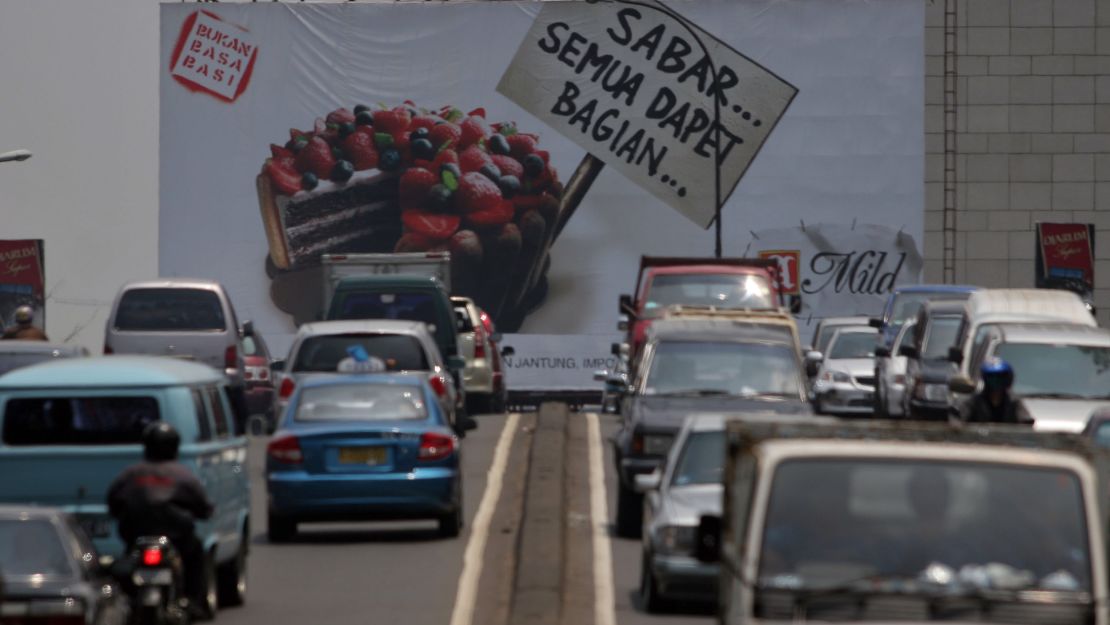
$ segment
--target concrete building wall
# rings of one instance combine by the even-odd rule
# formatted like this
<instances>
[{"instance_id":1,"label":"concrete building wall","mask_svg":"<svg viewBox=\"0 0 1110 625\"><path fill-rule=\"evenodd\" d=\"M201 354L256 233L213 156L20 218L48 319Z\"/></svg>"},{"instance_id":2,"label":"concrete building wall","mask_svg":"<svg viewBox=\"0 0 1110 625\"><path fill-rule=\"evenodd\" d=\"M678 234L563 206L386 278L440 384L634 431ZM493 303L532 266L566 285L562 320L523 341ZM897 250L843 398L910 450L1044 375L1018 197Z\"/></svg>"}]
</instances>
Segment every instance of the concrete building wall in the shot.
<instances>
[{"instance_id":1,"label":"concrete building wall","mask_svg":"<svg viewBox=\"0 0 1110 625\"><path fill-rule=\"evenodd\" d=\"M1030 287L1034 281L1034 223L1041 221L1094 223L1096 228L1096 301L1103 324L1110 320L1110 188L1110 0L959 0L957 12L956 219L955 280L992 287ZM944 56L944 0L927 0L926 38L925 280L943 280Z\"/></svg>"}]
</instances>

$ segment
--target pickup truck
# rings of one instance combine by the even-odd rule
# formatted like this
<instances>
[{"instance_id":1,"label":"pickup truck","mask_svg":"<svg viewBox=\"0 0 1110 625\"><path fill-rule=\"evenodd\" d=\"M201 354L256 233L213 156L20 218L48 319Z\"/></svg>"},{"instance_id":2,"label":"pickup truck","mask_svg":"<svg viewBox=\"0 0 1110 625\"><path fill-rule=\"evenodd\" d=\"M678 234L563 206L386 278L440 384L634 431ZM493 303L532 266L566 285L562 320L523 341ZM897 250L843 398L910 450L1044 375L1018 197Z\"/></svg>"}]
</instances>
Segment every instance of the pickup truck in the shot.
<instances>
[{"instance_id":1,"label":"pickup truck","mask_svg":"<svg viewBox=\"0 0 1110 625\"><path fill-rule=\"evenodd\" d=\"M1107 456L1078 435L1038 433L1023 426L958 427L947 424L878 422L798 423L746 423L734 420L726 425L723 516L703 515L695 534L695 556L703 562L720 562L718 617L723 625L788 623L802 621L856 623L921 623L934 620L957 622L1107 624Z\"/></svg>"},{"instance_id":2,"label":"pickup truck","mask_svg":"<svg viewBox=\"0 0 1110 625\"><path fill-rule=\"evenodd\" d=\"M642 256L634 295L620 295L620 314L629 320L620 322L618 329L627 333L626 341L633 359L643 346L648 328L655 319L659 318L667 307L675 305L700 306L711 306L722 309L777 309L782 303L773 272L777 270L777 263L770 259L677 257L660 257Z\"/></svg>"}]
</instances>

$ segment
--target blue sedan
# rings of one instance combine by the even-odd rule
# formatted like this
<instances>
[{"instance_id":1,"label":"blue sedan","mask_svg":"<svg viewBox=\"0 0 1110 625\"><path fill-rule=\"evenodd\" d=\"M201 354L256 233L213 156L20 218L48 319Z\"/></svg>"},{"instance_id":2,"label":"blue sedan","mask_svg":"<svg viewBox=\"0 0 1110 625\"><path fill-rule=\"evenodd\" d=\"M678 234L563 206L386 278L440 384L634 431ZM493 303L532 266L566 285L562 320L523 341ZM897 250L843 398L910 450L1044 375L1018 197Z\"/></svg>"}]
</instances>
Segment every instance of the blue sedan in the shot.
<instances>
[{"instance_id":1,"label":"blue sedan","mask_svg":"<svg viewBox=\"0 0 1110 625\"><path fill-rule=\"evenodd\" d=\"M363 374L334 376L305 382L294 394L267 449L268 533L271 543L293 539L299 522L436 519L441 536L458 536L462 523L462 499L459 442L425 377L405 374Z\"/></svg>"}]
</instances>

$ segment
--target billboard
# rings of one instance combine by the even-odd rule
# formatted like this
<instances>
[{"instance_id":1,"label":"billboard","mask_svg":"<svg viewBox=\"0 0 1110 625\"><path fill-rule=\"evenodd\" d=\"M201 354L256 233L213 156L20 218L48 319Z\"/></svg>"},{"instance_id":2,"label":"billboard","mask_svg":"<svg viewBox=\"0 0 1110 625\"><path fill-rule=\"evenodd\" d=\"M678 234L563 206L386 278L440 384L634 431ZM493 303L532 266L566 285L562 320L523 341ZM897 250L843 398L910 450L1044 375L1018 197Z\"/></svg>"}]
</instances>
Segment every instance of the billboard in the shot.
<instances>
[{"instance_id":1,"label":"billboard","mask_svg":"<svg viewBox=\"0 0 1110 625\"><path fill-rule=\"evenodd\" d=\"M915 0L784 0L616 2L286 3L161 6L159 274L216 278L229 289L241 318L251 318L278 354L288 347L298 322L308 320L288 302L320 297L320 253L449 251L454 287L489 311L517 354L506 361L511 388L594 388L591 370L605 364L617 333L617 295L633 288L640 255L713 256L717 223L726 257L803 249L800 241L785 240L775 248L754 244L758 234L797 227L802 220L831 225L826 233L849 232L850 222L900 233L899 249L917 248L923 219L923 6ZM896 271L899 282L916 279L911 262ZM889 252L881 273L894 269ZM887 288L877 277L870 288Z\"/></svg>"},{"instance_id":2,"label":"billboard","mask_svg":"<svg viewBox=\"0 0 1110 625\"><path fill-rule=\"evenodd\" d=\"M1094 242L1095 228L1094 224L1072 223L1057 223L1039 222L1034 225L1037 236L1035 284L1041 288L1064 288L1087 294L1092 293L1094 288Z\"/></svg>"},{"instance_id":3,"label":"billboard","mask_svg":"<svg viewBox=\"0 0 1110 625\"><path fill-rule=\"evenodd\" d=\"M23 240L0 240L0 322L5 328L14 324L14 315L17 308L24 305L30 305L35 310L34 325L40 328L45 328L45 288L44 247L42 239L27 239Z\"/></svg>"}]
</instances>

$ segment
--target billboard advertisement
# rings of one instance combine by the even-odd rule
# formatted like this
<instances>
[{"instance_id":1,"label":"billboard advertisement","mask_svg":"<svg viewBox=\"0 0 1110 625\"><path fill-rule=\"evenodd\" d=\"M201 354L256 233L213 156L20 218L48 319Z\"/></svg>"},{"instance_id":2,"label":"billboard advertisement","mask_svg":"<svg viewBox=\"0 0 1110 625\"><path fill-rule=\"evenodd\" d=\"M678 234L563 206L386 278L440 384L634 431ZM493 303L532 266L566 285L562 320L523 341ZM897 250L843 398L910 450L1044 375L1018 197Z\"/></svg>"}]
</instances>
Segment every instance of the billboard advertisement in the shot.
<instances>
[{"instance_id":1,"label":"billboard advertisement","mask_svg":"<svg viewBox=\"0 0 1110 625\"><path fill-rule=\"evenodd\" d=\"M1063 288L1087 294L1093 292L1095 282L1094 277L1094 242L1095 228L1094 224L1072 223L1059 223L1037 222L1035 226L1037 237L1037 247L1035 256L1037 272L1035 283L1039 288Z\"/></svg>"},{"instance_id":2,"label":"billboard advertisement","mask_svg":"<svg viewBox=\"0 0 1110 625\"><path fill-rule=\"evenodd\" d=\"M29 305L35 310L34 325L39 328L45 328L45 284L44 247L42 239L26 239L24 240L0 240L0 322L5 328L14 325L14 313L19 306Z\"/></svg>"},{"instance_id":3,"label":"billboard advertisement","mask_svg":"<svg viewBox=\"0 0 1110 625\"><path fill-rule=\"evenodd\" d=\"M252 319L277 354L286 350L298 325L322 313L320 255L349 253L450 252L452 289L488 311L517 353L507 361L510 388L593 388L592 369L604 366L617 333L618 294L632 290L641 255L711 257L718 241L725 257L783 252L779 262L811 263L797 276L803 314L859 307L895 283L917 280L923 212L923 6L915 0L772 0L636 1L281 4L161 5L159 274L217 279L230 290L240 317ZM863 288L805 290L806 272L836 261L814 255L837 248L854 253L855 275L871 272ZM860 240L868 227L889 235L872 256ZM809 235L785 235L809 221Z\"/></svg>"}]
</instances>

